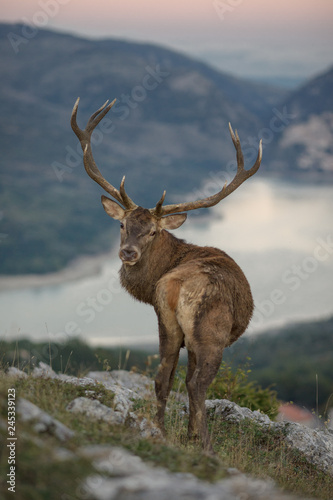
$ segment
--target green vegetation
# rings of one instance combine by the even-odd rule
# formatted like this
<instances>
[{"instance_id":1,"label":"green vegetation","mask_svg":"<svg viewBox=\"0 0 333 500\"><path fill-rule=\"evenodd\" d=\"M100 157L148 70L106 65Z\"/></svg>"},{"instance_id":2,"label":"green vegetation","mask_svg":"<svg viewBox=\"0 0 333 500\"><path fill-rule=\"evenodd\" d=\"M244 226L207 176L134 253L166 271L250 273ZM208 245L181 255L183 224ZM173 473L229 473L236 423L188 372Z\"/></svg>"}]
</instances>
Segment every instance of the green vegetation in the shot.
<instances>
[{"instance_id":1,"label":"green vegetation","mask_svg":"<svg viewBox=\"0 0 333 500\"><path fill-rule=\"evenodd\" d=\"M136 351L116 349L97 348L93 349L78 340L72 341L62 346L55 344L40 344L34 345L29 341L25 340L17 343L7 344L2 360L3 366L14 366L24 369L28 374L41 360L51 366L55 371L70 374L85 374L89 371L100 370L124 369L128 368L152 376L156 373L159 360L159 356L155 354L149 354L144 351ZM246 406L254 410L260 410L273 418L277 415L278 403L276 392L268 388L263 389L248 378L251 371L248 367L248 363L244 366L240 366L233 372L230 366L223 362L216 377L208 390L207 397L211 399L228 399L242 406ZM182 357L174 383L174 390L186 392L185 380L186 371L185 361Z\"/></svg>"},{"instance_id":2,"label":"green vegetation","mask_svg":"<svg viewBox=\"0 0 333 500\"><path fill-rule=\"evenodd\" d=\"M36 343L26 339L9 342L0 340L0 363L3 367L14 366L29 372L42 361L53 368L57 372L65 373L69 375L79 374L84 375L89 371L123 369L134 369L144 372L148 371L153 373L158 364L158 360L154 355L155 351L150 352L139 350L124 348L91 347L79 340L71 340L63 344L51 342L49 343L44 342Z\"/></svg>"},{"instance_id":3,"label":"green vegetation","mask_svg":"<svg viewBox=\"0 0 333 500\"><path fill-rule=\"evenodd\" d=\"M262 478L272 477L282 488L302 496L331 499L331 479L306 461L303 456L287 447L282 434L260 428L257 424L247 421L237 424L227 422L213 414L209 414L209 426L217 459L203 456L198 444L187 441L187 417L183 412L183 405L177 397L171 397L166 417L167 441L140 438L136 430L127 426L111 426L103 422L91 421L82 415L75 415L65 410L68 403L76 397L87 396L86 388L76 387L53 380L28 377L27 379L11 381L0 373L0 413L5 417L7 388L15 386L18 397L23 396L75 431L75 436L63 446L74 454L81 445L97 443L122 446L153 464L166 467L175 472L190 472L205 480L215 481L226 476L228 467L234 467L245 473ZM303 395L302 386L318 373L320 410L324 412L333 402L329 392L325 393L321 383L327 376L327 387L332 389L332 374L326 363L332 352L332 331L333 319L318 323L295 325L272 335L263 335L256 339L243 339L225 352L225 359L209 390L208 398L226 398L254 410L260 409L272 418L276 415L278 400L284 394L287 401L291 399L302 404L300 397L291 398L288 394ZM153 348L150 352L125 349L92 348L77 340L63 344L45 343L35 344L27 340L0 343L0 367L16 366L29 373L41 360L58 372L83 376L90 370L134 369L153 376L159 359ZM31 427L21 422L17 427L20 434L18 459L20 490L15 494L18 499L57 500L63 494L74 495L80 481L94 470L87 460L69 458L64 461L55 461L51 451L59 445L52 436L44 436L42 449L33 439ZM133 409L139 417L153 420L157 408L153 394L149 399L135 401ZM88 397L96 398L110 408L113 404L113 396L101 385L94 386ZM182 359L173 385L176 392L185 390L185 367ZM312 371L298 378L301 363L306 362ZM3 453L0 459L0 471L8 465ZM316 403L314 390L310 403Z\"/></svg>"},{"instance_id":4,"label":"green vegetation","mask_svg":"<svg viewBox=\"0 0 333 500\"><path fill-rule=\"evenodd\" d=\"M328 409L333 406L333 375L332 370L333 348L333 318L321 321L295 324L289 325L274 332L267 332L253 338L243 337L229 349L226 350L224 360L234 368L245 363L247 358L251 357L251 373L249 373L249 380L258 382L262 387L268 387L272 385L277 392L279 399L287 402L291 401L312 410L317 411L317 396L318 398L318 413L326 418ZM318 392L316 381L318 377Z\"/></svg>"},{"instance_id":5,"label":"green vegetation","mask_svg":"<svg viewBox=\"0 0 333 500\"><path fill-rule=\"evenodd\" d=\"M76 397L83 395L93 398L97 397L105 404L112 407L113 399L102 386L93 387L93 394L87 394L83 388L77 387L54 380L29 376L22 380L12 380L0 373L0 417L6 420L7 402L7 389L15 386L17 398L22 396L34 403L74 431L76 436L60 446L75 455L79 447L90 444L107 444L124 447L152 464L165 467L174 472L190 472L203 480L214 481L226 477L228 467L235 467L241 471L262 478L272 477L280 487L303 496L312 497L329 500L331 493L331 479L316 468L309 465L301 454L297 453L286 446L281 433L263 430L255 424L248 421L237 424L226 422L212 414L209 415L209 424L214 447L218 457L207 457L202 454L198 444L187 441L187 418L180 414L180 403L171 396L167 416L167 441L141 438L136 430L127 425L115 426L66 411L67 404ZM84 478L94 472L89 462L70 455L64 460L55 460L54 451L59 445L55 438L45 434L37 436L29 424L18 422L17 483L18 487L14 497L20 500L53 500L74 498ZM151 419L155 412L155 399L153 395L148 399L136 402L134 409L138 415ZM6 499L5 474L7 467L6 452L0 456L0 486ZM5 439L5 431L0 427L0 438Z\"/></svg>"},{"instance_id":6,"label":"green vegetation","mask_svg":"<svg viewBox=\"0 0 333 500\"><path fill-rule=\"evenodd\" d=\"M263 334L253 338L243 337L224 353L224 360L218 376L209 391L209 398L224 397L230 399L232 392L234 402L255 409L257 405L265 412L272 416L269 412L272 391L276 393L278 399L287 402L291 401L312 411L313 410L326 419L330 408L333 407L333 377L332 368L333 346L333 317L325 321L296 324L272 333ZM79 373L84 374L92 370L125 369L134 369L153 375L158 363L157 348L145 351L125 348L91 347L76 339L64 344L48 343L33 343L28 340L10 342L0 341L0 362L5 366L17 366L28 370L42 361L51 365L55 371L70 374ZM185 349L179 365L186 364ZM180 370L179 375L184 381L184 371ZM316 382L318 378L318 391Z\"/></svg>"},{"instance_id":7,"label":"green vegetation","mask_svg":"<svg viewBox=\"0 0 333 500\"><path fill-rule=\"evenodd\" d=\"M114 245L118 236L118 227L110 223L110 219L105 216L98 199L98 193L94 186L87 188L88 193L83 196L76 196L73 188L53 181L49 187L40 188L38 179L28 179L19 171L6 192L0 193L0 199L1 207L7 207L0 218L0 233L7 236L0 240L1 261L0 266L0 273L8 275L14 274L45 273L59 271L79 256L90 256L106 251ZM29 196L25 191L29 181ZM91 206L88 205L91 198Z\"/></svg>"},{"instance_id":8,"label":"green vegetation","mask_svg":"<svg viewBox=\"0 0 333 500\"><path fill-rule=\"evenodd\" d=\"M239 367L233 371L230 365L223 362L215 378L207 391L207 399L227 399L252 410L258 410L266 414L273 419L277 416L279 404L276 392L268 388L264 389L253 381L249 382L248 378L251 371L248 367L248 364ZM179 367L174 384L174 388L185 392L185 387L186 367Z\"/></svg>"}]
</instances>

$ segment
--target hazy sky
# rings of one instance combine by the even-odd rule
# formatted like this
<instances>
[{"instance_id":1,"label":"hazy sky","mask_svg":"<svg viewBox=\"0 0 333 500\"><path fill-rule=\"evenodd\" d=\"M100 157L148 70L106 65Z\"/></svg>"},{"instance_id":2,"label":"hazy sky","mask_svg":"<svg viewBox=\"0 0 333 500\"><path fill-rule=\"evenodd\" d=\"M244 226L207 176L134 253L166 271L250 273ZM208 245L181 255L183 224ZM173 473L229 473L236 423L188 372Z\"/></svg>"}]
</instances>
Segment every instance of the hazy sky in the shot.
<instances>
[{"instance_id":1,"label":"hazy sky","mask_svg":"<svg viewBox=\"0 0 333 500\"><path fill-rule=\"evenodd\" d=\"M148 0L17 0L11 2L1 0L0 21L28 22L36 26L55 29L92 37L112 37L157 43L168 46L207 61L224 70L237 75L259 79L289 78L293 79L306 78L324 70L333 63L332 51L333 43L333 0L170 0L163 2Z\"/></svg>"}]
</instances>

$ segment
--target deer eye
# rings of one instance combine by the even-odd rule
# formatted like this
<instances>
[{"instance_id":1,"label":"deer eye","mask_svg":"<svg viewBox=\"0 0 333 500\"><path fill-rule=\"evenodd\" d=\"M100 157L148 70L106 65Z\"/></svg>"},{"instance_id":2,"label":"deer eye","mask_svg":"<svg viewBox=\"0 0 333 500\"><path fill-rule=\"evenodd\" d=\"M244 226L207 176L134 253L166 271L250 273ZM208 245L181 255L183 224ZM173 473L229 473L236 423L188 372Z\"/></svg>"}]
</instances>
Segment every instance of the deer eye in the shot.
<instances>
[{"instance_id":1,"label":"deer eye","mask_svg":"<svg viewBox=\"0 0 333 500\"><path fill-rule=\"evenodd\" d=\"M156 232L155 230L154 230L150 232L150 236L152 237L155 236Z\"/></svg>"},{"instance_id":2,"label":"deer eye","mask_svg":"<svg viewBox=\"0 0 333 500\"><path fill-rule=\"evenodd\" d=\"M123 229L124 229L124 224L122 223L120 223L120 228Z\"/></svg>"}]
</instances>

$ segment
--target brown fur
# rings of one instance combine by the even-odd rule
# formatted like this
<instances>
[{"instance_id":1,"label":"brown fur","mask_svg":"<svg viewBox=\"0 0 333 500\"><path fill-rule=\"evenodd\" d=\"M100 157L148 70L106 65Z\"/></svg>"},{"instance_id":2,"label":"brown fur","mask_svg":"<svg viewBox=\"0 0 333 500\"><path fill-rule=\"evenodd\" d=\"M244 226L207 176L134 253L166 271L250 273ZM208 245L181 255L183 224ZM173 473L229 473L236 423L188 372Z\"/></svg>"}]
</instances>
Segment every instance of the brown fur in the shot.
<instances>
[{"instance_id":1,"label":"brown fur","mask_svg":"<svg viewBox=\"0 0 333 500\"><path fill-rule=\"evenodd\" d=\"M178 302L181 284L182 283L178 280L169 280L166 287L167 293L167 299L168 305L173 312L175 312Z\"/></svg>"},{"instance_id":2,"label":"brown fur","mask_svg":"<svg viewBox=\"0 0 333 500\"><path fill-rule=\"evenodd\" d=\"M126 231L122 233L121 248L132 246L140 254L140 258L134 265L124 262L120 271L121 285L132 295L139 300L153 305L158 318L160 342L160 356L161 362L155 385L158 404L157 416L160 427L164 429L164 415L166 402L171 388L178 360L180 347L186 346L189 356L187 378L187 383L190 405L189 437L200 437L206 451L212 452L206 421L205 406L206 391L216 374L221 362L223 350L237 339L245 330L250 320L253 309L253 301L249 285L241 269L224 251L211 247L201 247L184 242L158 226L160 221L146 210L139 207L123 219L126 224ZM146 233L153 229L157 231L153 238L147 239Z\"/></svg>"}]
</instances>

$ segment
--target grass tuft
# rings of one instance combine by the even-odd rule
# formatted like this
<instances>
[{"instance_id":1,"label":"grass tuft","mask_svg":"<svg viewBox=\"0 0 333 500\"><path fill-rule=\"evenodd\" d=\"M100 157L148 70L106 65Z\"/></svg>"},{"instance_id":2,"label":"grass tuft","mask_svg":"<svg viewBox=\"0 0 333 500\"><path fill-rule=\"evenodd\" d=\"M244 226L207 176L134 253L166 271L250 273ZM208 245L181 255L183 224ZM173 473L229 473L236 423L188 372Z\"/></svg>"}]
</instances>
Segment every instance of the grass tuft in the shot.
<instances>
[{"instance_id":1,"label":"grass tuft","mask_svg":"<svg viewBox=\"0 0 333 500\"><path fill-rule=\"evenodd\" d=\"M77 492L83 479L93 472L90 462L75 456L79 447L90 444L108 444L125 448L151 464L168 468L172 472L189 472L206 481L216 481L228 476L228 468L234 468L259 478L273 478L281 488L302 496L327 500L331 498L332 479L307 462L301 454L287 447L282 433L271 430L264 430L255 423L245 420L239 424L227 422L210 413L208 417L212 441L218 457L208 457L203 454L199 445L187 441L187 428L188 418L183 405L177 396L170 398L166 418L167 439L163 440L154 438L143 439L136 430L127 425L112 425L68 412L65 406L79 395L95 399L110 407L114 406L113 395L100 384L82 387L55 380L42 378L11 379L0 372L0 423L7 421L7 389L15 386L17 398L24 397L73 430L76 436L61 446L52 435L41 434L37 435L30 424L17 421L18 446L17 451L17 491L14 497L19 500L57 500L77 497ZM140 417L153 420L156 411L155 396L146 399L134 401L133 411ZM4 498L12 498L7 495L5 480L8 468L6 452L3 446L0 461L1 480L0 485ZM60 446L74 455L66 460L56 460L53 453ZM7 437L6 430L0 424L0 438L4 443Z\"/></svg>"}]
</instances>

